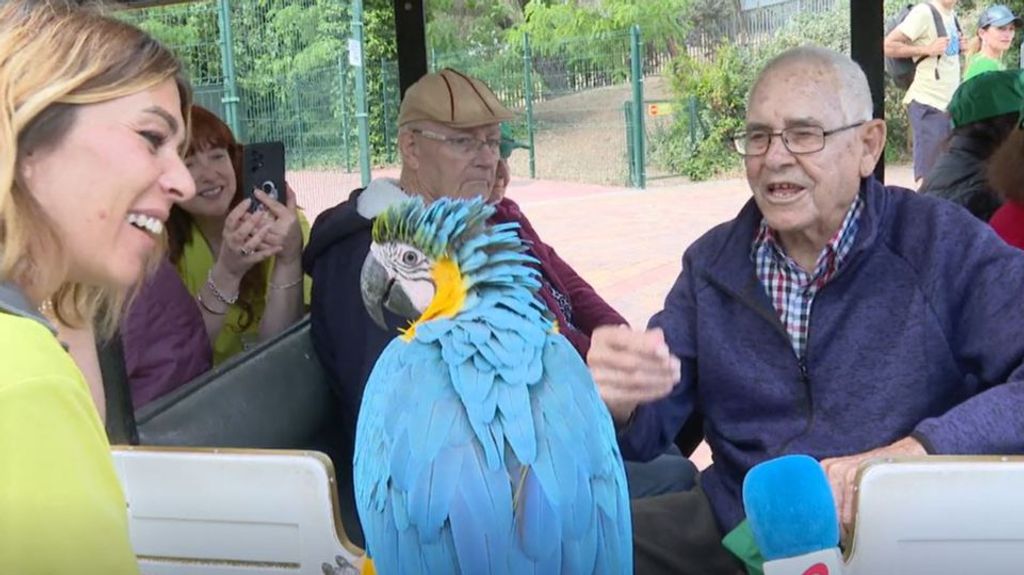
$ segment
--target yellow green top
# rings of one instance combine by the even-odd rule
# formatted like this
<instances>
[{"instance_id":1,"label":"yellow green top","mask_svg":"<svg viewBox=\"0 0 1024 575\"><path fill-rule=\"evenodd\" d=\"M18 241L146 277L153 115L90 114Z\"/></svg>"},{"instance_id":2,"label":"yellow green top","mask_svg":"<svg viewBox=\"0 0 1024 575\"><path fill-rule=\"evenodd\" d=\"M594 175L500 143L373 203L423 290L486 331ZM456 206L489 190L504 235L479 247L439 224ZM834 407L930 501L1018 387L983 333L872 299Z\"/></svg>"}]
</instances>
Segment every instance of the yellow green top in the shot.
<instances>
[{"instance_id":1,"label":"yellow green top","mask_svg":"<svg viewBox=\"0 0 1024 575\"><path fill-rule=\"evenodd\" d=\"M260 324L266 305L266 289L257 300L252 303L253 317L249 326L244 330L239 326L243 315L241 306L236 304L229 306L222 329L213 343L213 362L215 366L250 347L256 343ZM214 264L215 257L205 239L197 227L193 225L190 231L190 236L184 245L182 256L177 265L178 272L190 293L195 296L206 282L208 275ZM298 216L304 244L308 243L310 228L308 221L300 210ZM307 274L304 278L304 302L308 306L310 302L311 279ZM273 271L273 261L269 271Z\"/></svg>"},{"instance_id":2,"label":"yellow green top","mask_svg":"<svg viewBox=\"0 0 1024 575\"><path fill-rule=\"evenodd\" d=\"M114 468L107 438L83 376L50 330L36 320L0 312L0 347L4 374L0 378L0 573L24 575L50 574L103 575L138 574L136 562L129 540L127 510L124 496Z\"/></svg>"}]
</instances>

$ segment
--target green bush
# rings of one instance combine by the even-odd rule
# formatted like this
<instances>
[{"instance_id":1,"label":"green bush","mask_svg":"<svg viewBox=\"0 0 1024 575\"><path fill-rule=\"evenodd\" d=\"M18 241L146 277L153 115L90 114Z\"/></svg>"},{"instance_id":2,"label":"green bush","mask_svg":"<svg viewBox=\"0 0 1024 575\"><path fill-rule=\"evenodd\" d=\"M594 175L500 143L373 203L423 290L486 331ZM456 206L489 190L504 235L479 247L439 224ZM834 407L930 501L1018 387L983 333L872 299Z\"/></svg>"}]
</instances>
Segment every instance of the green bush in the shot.
<instances>
[{"instance_id":1,"label":"green bush","mask_svg":"<svg viewBox=\"0 0 1024 575\"><path fill-rule=\"evenodd\" d=\"M653 147L659 151L655 158L661 166L673 172L682 174L694 180L704 180L739 166L739 157L730 149L729 136L742 128L746 94L756 72L747 50L732 44L722 44L710 60L703 61L685 54L672 61L670 68L670 83L678 111L673 127L656 135L668 140L653 143ZM690 114L687 100L692 96L700 103L697 114ZM689 140L692 123L697 123L698 136L695 143Z\"/></svg>"},{"instance_id":2,"label":"green bush","mask_svg":"<svg viewBox=\"0 0 1024 575\"><path fill-rule=\"evenodd\" d=\"M772 57L791 47L808 44L815 44L846 53L850 52L850 6L848 1L840 1L834 9L826 13L803 13L796 16L759 46L743 46L733 43L723 43L709 59L703 60L684 55L674 60L670 69L670 85L680 110L686 110L685 102L691 95L699 98L701 111L696 119L685 113L677 113L673 127L651 135L659 141L653 142L651 148L658 151L653 158L660 167L696 180L708 179L739 168L741 162L728 144L728 136L742 129L747 95L759 69ZM885 111L889 137L886 152L886 162L906 161L909 151L909 130L905 107L901 103L903 92L887 81ZM698 141L690 144L690 124L696 121L702 124ZM887 13L893 13L899 4L896 0L886 0Z\"/></svg>"}]
</instances>

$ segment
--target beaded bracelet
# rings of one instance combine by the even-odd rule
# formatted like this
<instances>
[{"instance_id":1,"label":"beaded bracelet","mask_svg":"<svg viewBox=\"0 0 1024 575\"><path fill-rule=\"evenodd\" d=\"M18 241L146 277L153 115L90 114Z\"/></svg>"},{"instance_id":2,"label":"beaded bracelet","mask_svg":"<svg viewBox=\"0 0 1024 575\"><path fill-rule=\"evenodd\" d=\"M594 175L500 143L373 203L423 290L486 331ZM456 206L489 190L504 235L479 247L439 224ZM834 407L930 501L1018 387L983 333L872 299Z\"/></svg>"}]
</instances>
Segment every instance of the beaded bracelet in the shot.
<instances>
[{"instance_id":1,"label":"beaded bracelet","mask_svg":"<svg viewBox=\"0 0 1024 575\"><path fill-rule=\"evenodd\" d=\"M208 273L206 285L216 297L218 299L226 305L232 305L236 303L239 295L237 292L231 297L226 296L215 284L213 281L212 268Z\"/></svg>"},{"instance_id":2,"label":"beaded bracelet","mask_svg":"<svg viewBox=\"0 0 1024 575\"><path fill-rule=\"evenodd\" d=\"M303 278L301 277L297 280L284 284L275 284L270 282L268 286L270 290L282 290L297 286L303 283Z\"/></svg>"},{"instance_id":3,"label":"beaded bracelet","mask_svg":"<svg viewBox=\"0 0 1024 575\"><path fill-rule=\"evenodd\" d=\"M202 309L209 313L213 315L222 316L227 314L227 310L221 311L217 311L208 306L202 299L201 294L197 293L196 297L197 301Z\"/></svg>"}]
</instances>

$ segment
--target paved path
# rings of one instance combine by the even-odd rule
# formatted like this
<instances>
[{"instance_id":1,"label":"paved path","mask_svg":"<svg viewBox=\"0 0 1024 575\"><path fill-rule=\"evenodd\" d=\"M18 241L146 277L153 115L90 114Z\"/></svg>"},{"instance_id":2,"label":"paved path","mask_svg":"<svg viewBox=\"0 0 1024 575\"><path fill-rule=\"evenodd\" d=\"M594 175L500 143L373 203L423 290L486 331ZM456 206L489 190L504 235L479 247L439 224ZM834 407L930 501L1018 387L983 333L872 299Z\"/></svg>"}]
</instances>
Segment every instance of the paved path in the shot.
<instances>
[{"instance_id":1,"label":"paved path","mask_svg":"<svg viewBox=\"0 0 1024 575\"><path fill-rule=\"evenodd\" d=\"M510 185L508 195L520 204L544 240L553 247L616 309L635 327L643 327L651 315L661 308L665 296L679 272L683 251L696 239L714 226L732 219L750 196L746 181L739 179L724 180L652 188L645 190L516 178ZM299 202L311 217L348 196L348 190L358 186L358 174L307 174L289 180L299 194ZM912 173L908 166L894 166L887 170L888 183L912 187ZM703 447L692 457L701 469L710 463L710 454ZM395 177L395 170L383 170L374 174Z\"/></svg>"}]
</instances>

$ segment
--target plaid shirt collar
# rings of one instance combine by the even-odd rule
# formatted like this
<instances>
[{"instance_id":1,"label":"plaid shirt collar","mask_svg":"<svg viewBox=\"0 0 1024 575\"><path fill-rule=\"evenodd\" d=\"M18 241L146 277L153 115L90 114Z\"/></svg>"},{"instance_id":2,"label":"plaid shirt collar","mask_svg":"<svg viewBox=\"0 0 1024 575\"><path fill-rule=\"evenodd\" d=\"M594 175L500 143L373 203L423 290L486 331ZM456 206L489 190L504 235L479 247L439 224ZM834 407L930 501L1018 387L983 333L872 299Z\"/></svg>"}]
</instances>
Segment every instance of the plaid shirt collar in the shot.
<instances>
[{"instance_id":1,"label":"plaid shirt collar","mask_svg":"<svg viewBox=\"0 0 1024 575\"><path fill-rule=\"evenodd\" d=\"M864 201L858 193L846 215L841 226L823 249L818 258L813 272L807 272L785 253L774 232L763 218L752 243L751 256L758 276L790 337L796 355L802 358L806 349L811 307L815 295L838 271L852 248L859 225L860 216L864 208Z\"/></svg>"}]
</instances>

